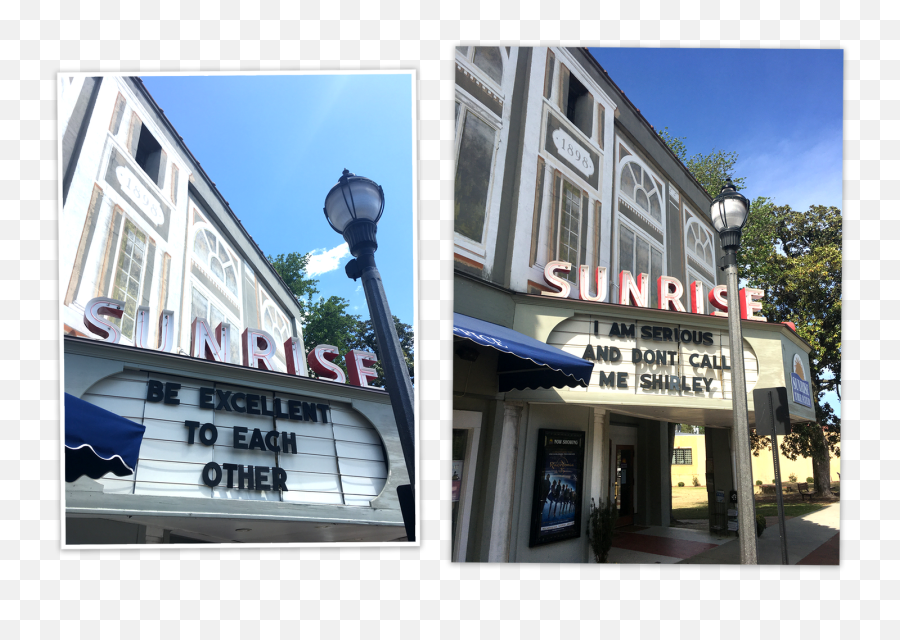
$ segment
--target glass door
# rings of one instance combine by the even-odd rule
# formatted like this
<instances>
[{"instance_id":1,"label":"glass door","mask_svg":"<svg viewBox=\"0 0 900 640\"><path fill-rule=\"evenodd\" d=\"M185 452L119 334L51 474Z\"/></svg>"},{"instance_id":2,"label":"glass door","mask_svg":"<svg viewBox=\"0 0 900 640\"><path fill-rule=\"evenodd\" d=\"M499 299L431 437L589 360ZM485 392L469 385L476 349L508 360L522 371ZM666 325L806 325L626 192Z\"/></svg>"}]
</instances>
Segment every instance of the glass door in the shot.
<instances>
[{"instance_id":1,"label":"glass door","mask_svg":"<svg viewBox=\"0 0 900 640\"><path fill-rule=\"evenodd\" d=\"M634 518L634 481L635 477L634 460L634 445L616 445L614 489L613 493L618 514L615 527L619 527L633 524Z\"/></svg>"}]
</instances>

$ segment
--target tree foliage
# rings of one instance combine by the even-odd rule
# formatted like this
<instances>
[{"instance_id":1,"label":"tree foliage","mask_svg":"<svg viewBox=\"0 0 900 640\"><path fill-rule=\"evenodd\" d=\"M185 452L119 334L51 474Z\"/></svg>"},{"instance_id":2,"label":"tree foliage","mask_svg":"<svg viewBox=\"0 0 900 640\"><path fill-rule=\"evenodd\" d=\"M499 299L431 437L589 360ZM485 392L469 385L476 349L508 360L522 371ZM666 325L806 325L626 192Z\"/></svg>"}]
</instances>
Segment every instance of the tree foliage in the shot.
<instances>
[{"instance_id":1,"label":"tree foliage","mask_svg":"<svg viewBox=\"0 0 900 640\"><path fill-rule=\"evenodd\" d=\"M830 495L829 453L840 456L840 419L822 395L833 390L840 400L841 387L842 215L837 207L813 206L806 212L796 212L789 206L778 206L768 198L761 197L753 201L738 253L740 274L748 286L765 290L762 313L770 322L793 322L799 335L813 346L809 355L812 398L817 422L794 426L792 434L781 440L781 452L794 461L800 456L813 459L816 492ZM694 176L712 198L717 196L726 177L731 177L738 190L745 189L745 179L732 177L738 153L714 150L710 153L688 156L685 139L674 136L665 128L658 134ZM750 438L753 455L770 446L769 438L753 433Z\"/></svg>"},{"instance_id":2,"label":"tree foliage","mask_svg":"<svg viewBox=\"0 0 900 640\"><path fill-rule=\"evenodd\" d=\"M689 157L685 143L686 138L679 138L670 133L667 127L657 132L666 144L688 169L711 197L715 198L719 193L726 178L730 177L738 190L745 188L745 177L734 178L733 173L738 157L737 152L726 152L715 149L707 154L697 153Z\"/></svg>"},{"instance_id":3,"label":"tree foliage","mask_svg":"<svg viewBox=\"0 0 900 640\"><path fill-rule=\"evenodd\" d=\"M768 198L757 198L751 205L751 212L742 237L741 250L738 254L740 272L746 279L749 286L766 290L762 312L769 322L793 322L800 336L813 347L809 355L811 388L817 422L793 426L793 432L781 441L781 452L794 461L800 456L813 458L816 492L830 494L830 474L826 474L829 454L840 456L840 419L830 404L822 398L826 392L835 392L840 399L841 389L842 230L842 213L837 207L813 206L806 212L796 212L789 206L776 206ZM769 438L758 437L754 439L756 450L770 446Z\"/></svg>"},{"instance_id":4,"label":"tree foliage","mask_svg":"<svg viewBox=\"0 0 900 640\"><path fill-rule=\"evenodd\" d=\"M344 356L351 349L368 351L380 356L371 319L364 320L358 315L348 313L349 301L338 296L323 297L319 295L318 280L308 277L306 270L310 255L293 252L288 254L280 254L276 257L268 256L269 261L294 294L302 310L301 322L305 347L309 349L316 345L325 344L335 346L341 355L333 362L347 372ZM411 378L413 378L414 334L411 326L402 322L394 315L394 323ZM379 377L369 382L374 386L383 386L381 363L374 365Z\"/></svg>"}]
</instances>

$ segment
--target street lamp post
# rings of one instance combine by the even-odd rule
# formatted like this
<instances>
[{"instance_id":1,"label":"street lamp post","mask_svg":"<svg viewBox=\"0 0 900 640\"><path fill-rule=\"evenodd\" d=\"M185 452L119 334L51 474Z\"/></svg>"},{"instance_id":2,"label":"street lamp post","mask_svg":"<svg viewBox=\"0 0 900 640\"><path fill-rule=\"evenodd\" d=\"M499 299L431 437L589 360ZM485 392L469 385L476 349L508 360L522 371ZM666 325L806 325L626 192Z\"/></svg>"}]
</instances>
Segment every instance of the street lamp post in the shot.
<instances>
[{"instance_id":1,"label":"street lamp post","mask_svg":"<svg viewBox=\"0 0 900 640\"><path fill-rule=\"evenodd\" d=\"M332 228L343 236L354 258L346 266L346 274L354 280L361 277L370 315L374 327L384 374L385 387L389 394L411 485L415 487L414 416L413 390L408 370L400 345L379 272L373 256L378 247L376 238L377 224L384 209L384 195L381 187L369 179L357 176L345 169L337 183L326 196L324 207L325 216Z\"/></svg>"},{"instance_id":2,"label":"street lamp post","mask_svg":"<svg viewBox=\"0 0 900 640\"><path fill-rule=\"evenodd\" d=\"M738 518L741 564L757 564L755 509L749 437L748 404L747 400L738 286L737 252L740 246L741 233L749 214L749 200L737 192L732 180L728 177L718 196L713 200L710 210L712 221L720 236L725 255L722 267L726 274L729 334L729 343L732 359L733 438L738 476L737 490L738 496Z\"/></svg>"}]
</instances>

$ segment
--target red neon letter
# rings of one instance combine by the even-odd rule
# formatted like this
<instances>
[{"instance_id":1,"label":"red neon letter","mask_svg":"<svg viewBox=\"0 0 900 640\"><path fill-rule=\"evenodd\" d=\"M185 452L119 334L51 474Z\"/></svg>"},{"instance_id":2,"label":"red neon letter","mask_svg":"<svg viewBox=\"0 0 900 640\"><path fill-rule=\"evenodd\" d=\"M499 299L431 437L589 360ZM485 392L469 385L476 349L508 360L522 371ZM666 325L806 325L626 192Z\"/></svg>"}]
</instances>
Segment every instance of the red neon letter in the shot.
<instances>
[{"instance_id":1,"label":"red neon letter","mask_svg":"<svg viewBox=\"0 0 900 640\"><path fill-rule=\"evenodd\" d=\"M277 371L270 359L276 353L276 344L271 335L260 329L254 329L246 328L242 335L242 353L244 366L271 371Z\"/></svg>"},{"instance_id":2,"label":"red neon letter","mask_svg":"<svg viewBox=\"0 0 900 640\"><path fill-rule=\"evenodd\" d=\"M570 283L556 276L554 271L562 271L566 273L571 271L571 263L559 261L549 261L545 267L544 272L544 280L549 286L558 288L560 291L542 291L540 295L565 298L569 297L570 291Z\"/></svg>"},{"instance_id":3,"label":"red neon letter","mask_svg":"<svg viewBox=\"0 0 900 640\"><path fill-rule=\"evenodd\" d=\"M307 362L310 368L321 377L340 383L346 383L346 375L342 369L332 361L338 357L339 353L336 347L329 345L319 345L310 351L307 357Z\"/></svg>"},{"instance_id":4,"label":"red neon letter","mask_svg":"<svg viewBox=\"0 0 900 640\"><path fill-rule=\"evenodd\" d=\"M372 353L359 350L350 350L345 358L351 385L369 388L368 381L377 377L377 373L372 367L377 361L377 357Z\"/></svg>"},{"instance_id":5,"label":"red neon letter","mask_svg":"<svg viewBox=\"0 0 900 640\"><path fill-rule=\"evenodd\" d=\"M647 308L649 307L649 299L650 289L648 285L649 279L648 274L643 273L639 274L639 279L640 285L636 284L631 272L627 270L620 271L619 281L620 299L619 304Z\"/></svg>"},{"instance_id":6,"label":"red neon letter","mask_svg":"<svg viewBox=\"0 0 900 640\"><path fill-rule=\"evenodd\" d=\"M670 276L660 276L657 281L658 293L658 305L659 309L680 311L685 313L686 311L680 299L683 293L683 286L678 279Z\"/></svg>"}]
</instances>

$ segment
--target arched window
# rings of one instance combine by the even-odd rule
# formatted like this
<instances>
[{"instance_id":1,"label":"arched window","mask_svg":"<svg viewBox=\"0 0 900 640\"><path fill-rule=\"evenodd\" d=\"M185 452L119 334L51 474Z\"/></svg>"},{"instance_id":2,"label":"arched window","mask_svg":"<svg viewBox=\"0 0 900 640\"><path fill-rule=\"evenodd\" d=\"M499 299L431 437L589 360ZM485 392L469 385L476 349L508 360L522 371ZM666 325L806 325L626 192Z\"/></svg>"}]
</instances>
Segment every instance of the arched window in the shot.
<instances>
[{"instance_id":1,"label":"arched window","mask_svg":"<svg viewBox=\"0 0 900 640\"><path fill-rule=\"evenodd\" d=\"M685 232L686 247L689 254L706 266L714 273L714 246L712 234L693 216L689 216Z\"/></svg>"},{"instance_id":2,"label":"arched window","mask_svg":"<svg viewBox=\"0 0 900 640\"><path fill-rule=\"evenodd\" d=\"M262 319L263 329L269 333L276 340L277 352L276 358L279 362L279 365L284 365L286 358L284 350L284 343L291 335L291 330L286 318L274 304L268 300L263 303L263 312Z\"/></svg>"},{"instance_id":3,"label":"arched window","mask_svg":"<svg viewBox=\"0 0 900 640\"><path fill-rule=\"evenodd\" d=\"M203 267L205 271L213 276L222 284L224 289L232 294L236 300L240 298L238 279L238 264L236 258L214 230L208 224L201 223L196 226L194 239L193 252L197 262Z\"/></svg>"},{"instance_id":4,"label":"arched window","mask_svg":"<svg viewBox=\"0 0 900 640\"><path fill-rule=\"evenodd\" d=\"M628 162L622 167L620 177L620 192L634 202L640 210L647 214L661 226L662 222L661 195L662 187L648 172L635 162Z\"/></svg>"}]
</instances>

